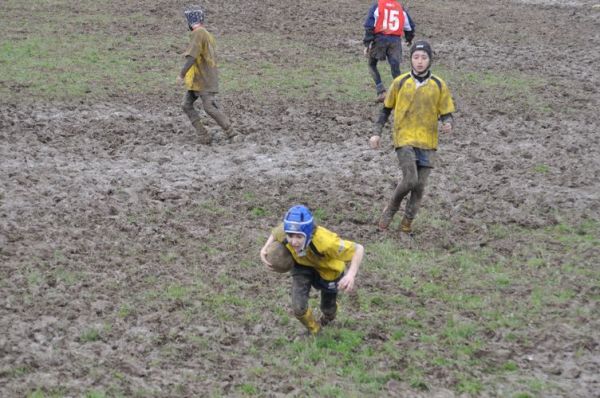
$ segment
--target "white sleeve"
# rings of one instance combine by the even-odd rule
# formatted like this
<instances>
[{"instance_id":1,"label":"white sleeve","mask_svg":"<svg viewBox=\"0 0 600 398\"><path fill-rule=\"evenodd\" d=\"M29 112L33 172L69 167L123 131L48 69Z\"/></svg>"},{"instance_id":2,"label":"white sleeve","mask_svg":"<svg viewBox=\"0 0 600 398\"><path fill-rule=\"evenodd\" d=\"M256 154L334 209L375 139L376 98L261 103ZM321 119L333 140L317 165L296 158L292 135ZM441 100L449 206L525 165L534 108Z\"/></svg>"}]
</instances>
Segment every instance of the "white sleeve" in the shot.
<instances>
[{"instance_id":1,"label":"white sleeve","mask_svg":"<svg viewBox=\"0 0 600 398\"><path fill-rule=\"evenodd\" d=\"M406 31L412 31L411 24L410 26L409 18L406 12L406 11L403 10L404 18L404 23L403 30Z\"/></svg>"}]
</instances>

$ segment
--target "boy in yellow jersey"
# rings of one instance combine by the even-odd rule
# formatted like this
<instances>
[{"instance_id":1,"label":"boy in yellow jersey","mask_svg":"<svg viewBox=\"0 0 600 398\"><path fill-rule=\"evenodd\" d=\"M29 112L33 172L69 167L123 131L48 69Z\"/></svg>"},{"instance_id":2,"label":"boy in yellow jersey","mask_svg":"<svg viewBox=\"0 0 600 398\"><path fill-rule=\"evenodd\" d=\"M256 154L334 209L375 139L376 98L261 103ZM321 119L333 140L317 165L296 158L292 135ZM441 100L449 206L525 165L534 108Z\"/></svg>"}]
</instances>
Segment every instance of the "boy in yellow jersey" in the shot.
<instances>
[{"instance_id":1,"label":"boy in yellow jersey","mask_svg":"<svg viewBox=\"0 0 600 398\"><path fill-rule=\"evenodd\" d=\"M418 211L428 177L434 165L436 151L438 147L438 123L443 133L451 133L453 124L452 113L455 109L449 89L442 79L431 73L432 51L431 47L426 41L417 41L411 48L410 53L412 70L397 77L392 83L385 98L384 105L374 129L376 134L370 139L370 146L375 149L379 147L380 134L392 111L394 111L393 142L403 176L396 188L391 199L379 219L378 226L381 231L387 229L405 196L410 193L401 224L401 232L412 233L412 222Z\"/></svg>"},{"instance_id":2,"label":"boy in yellow jersey","mask_svg":"<svg viewBox=\"0 0 600 398\"><path fill-rule=\"evenodd\" d=\"M291 271L292 277L292 307L294 314L307 329L310 334L314 335L318 333L321 327L326 325L335 319L337 308L337 298L338 290L351 291L354 287L356 276L364 254L364 247L357 243L342 239L335 233L315 224L310 210L301 204L289 209L284 218L283 223L273 229L271 234L260 252L261 260L266 266L272 267L267 258L267 250L270 244L276 240L284 244L291 253L295 264ZM321 291L320 307L322 315L319 322L315 320L312 311L308 306L309 295L311 287ZM351 265L346 269L347 261Z\"/></svg>"},{"instance_id":3,"label":"boy in yellow jersey","mask_svg":"<svg viewBox=\"0 0 600 398\"><path fill-rule=\"evenodd\" d=\"M212 138L202 122L198 111L193 107L196 99L201 98L205 112L215 120L230 139L233 135L230 121L222 112L215 97L218 92L218 71L215 51L216 45L214 37L204 28L204 10L198 6L187 7L184 14L191 32L190 36L191 40L185 54L185 62L177 78L178 83L184 82L187 89L183 101L182 108L199 134L200 143L210 145Z\"/></svg>"}]
</instances>

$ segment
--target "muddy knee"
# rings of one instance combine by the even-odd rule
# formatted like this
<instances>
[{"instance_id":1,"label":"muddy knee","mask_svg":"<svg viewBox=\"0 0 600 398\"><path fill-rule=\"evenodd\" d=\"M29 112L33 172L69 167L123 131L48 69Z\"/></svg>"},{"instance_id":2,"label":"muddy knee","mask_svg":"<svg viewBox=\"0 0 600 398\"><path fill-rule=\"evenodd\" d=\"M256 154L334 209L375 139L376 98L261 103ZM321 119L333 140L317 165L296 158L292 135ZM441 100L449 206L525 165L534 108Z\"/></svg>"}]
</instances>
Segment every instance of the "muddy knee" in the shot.
<instances>
[{"instance_id":1,"label":"muddy knee","mask_svg":"<svg viewBox=\"0 0 600 398\"><path fill-rule=\"evenodd\" d=\"M412 194L417 196L419 199L423 197L424 192L425 188L424 184L422 184L416 183L412 188Z\"/></svg>"},{"instance_id":2,"label":"muddy knee","mask_svg":"<svg viewBox=\"0 0 600 398\"><path fill-rule=\"evenodd\" d=\"M193 112L194 108L193 104L192 104L185 102L183 104L182 102L181 108L184 113L188 114L191 112Z\"/></svg>"},{"instance_id":3,"label":"muddy knee","mask_svg":"<svg viewBox=\"0 0 600 398\"><path fill-rule=\"evenodd\" d=\"M402 167L402 175L403 173L402 179L400 183L405 190L411 191L415 189L418 185L419 181L418 174L413 164L409 167Z\"/></svg>"}]
</instances>

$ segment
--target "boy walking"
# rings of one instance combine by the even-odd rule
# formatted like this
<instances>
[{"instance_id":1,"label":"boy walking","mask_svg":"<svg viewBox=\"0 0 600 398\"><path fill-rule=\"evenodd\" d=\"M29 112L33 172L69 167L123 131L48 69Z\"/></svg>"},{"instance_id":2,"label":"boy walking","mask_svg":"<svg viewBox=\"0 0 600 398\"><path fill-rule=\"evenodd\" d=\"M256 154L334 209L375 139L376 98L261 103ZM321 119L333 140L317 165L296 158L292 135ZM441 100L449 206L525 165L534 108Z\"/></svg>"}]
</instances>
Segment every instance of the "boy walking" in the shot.
<instances>
[{"instance_id":1,"label":"boy walking","mask_svg":"<svg viewBox=\"0 0 600 398\"><path fill-rule=\"evenodd\" d=\"M386 93L377 65L379 61L383 61L387 59L391 69L391 74L394 79L400 74L400 63L402 55L402 45L401 40L403 36L410 47L415 34L415 25L408 13L403 8L399 1L393 0L376 0L370 7L364 24L365 34L363 41L365 47L364 53L368 60L369 72L373 79L376 86L377 100L383 102Z\"/></svg>"},{"instance_id":2,"label":"boy walking","mask_svg":"<svg viewBox=\"0 0 600 398\"><path fill-rule=\"evenodd\" d=\"M228 138L232 137L232 130L230 121L220 108L216 99L218 91L218 70L215 50L216 44L214 37L204 28L204 10L199 6L193 6L185 9L184 14L191 32L189 45L185 53L185 62L177 78L178 83L184 82L187 90L184 96L182 108L196 130L201 144L210 145L213 140L203 123L198 112L194 107L195 101L200 98L205 111L209 116L213 118L224 131Z\"/></svg>"},{"instance_id":3,"label":"boy walking","mask_svg":"<svg viewBox=\"0 0 600 398\"><path fill-rule=\"evenodd\" d=\"M435 156L438 145L438 123L441 123L441 132L448 133L452 132L453 122L452 113L455 109L449 89L442 79L431 73L432 53L431 45L424 41L417 41L410 49L411 71L398 76L391 85L384 102L384 106L375 125L375 134L370 140L370 145L374 149L379 147L381 132L392 111L394 112L394 122L392 133L394 146L402 173L402 178L377 223L380 230L387 230L405 195L410 194L401 223L401 232L412 233L412 223L417 214L429 174L435 163Z\"/></svg>"},{"instance_id":4,"label":"boy walking","mask_svg":"<svg viewBox=\"0 0 600 398\"><path fill-rule=\"evenodd\" d=\"M310 334L314 335L318 333L322 327L328 324L335 319L337 311L337 300L338 288L348 292L354 288L355 278L364 255L364 249L362 245L354 242L342 239L335 233L315 224L310 210L301 204L289 209L284 218L283 223L273 229L271 234L260 252L260 256L263 263L271 269L271 265L267 259L267 250L270 244L275 240L283 243L290 252L295 263L291 271L292 277L292 308L295 316L307 329ZM322 315L318 323L314 317L312 311L308 306L309 295L311 287L321 291L320 307ZM351 264L346 270L346 262Z\"/></svg>"}]
</instances>

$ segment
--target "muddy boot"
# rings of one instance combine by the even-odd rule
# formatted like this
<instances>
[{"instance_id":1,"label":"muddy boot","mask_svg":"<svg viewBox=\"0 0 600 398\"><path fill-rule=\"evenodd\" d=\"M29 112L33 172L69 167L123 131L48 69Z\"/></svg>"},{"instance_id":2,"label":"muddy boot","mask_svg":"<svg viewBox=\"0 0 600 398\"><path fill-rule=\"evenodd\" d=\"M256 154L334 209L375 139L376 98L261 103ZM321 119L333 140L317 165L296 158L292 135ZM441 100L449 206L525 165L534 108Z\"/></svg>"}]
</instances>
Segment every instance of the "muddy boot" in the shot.
<instances>
[{"instance_id":1,"label":"muddy boot","mask_svg":"<svg viewBox=\"0 0 600 398\"><path fill-rule=\"evenodd\" d=\"M321 327L324 327L328 325L335 320L336 316L336 314L334 313L332 314L323 314L320 319L319 322Z\"/></svg>"},{"instance_id":2,"label":"muddy boot","mask_svg":"<svg viewBox=\"0 0 600 398\"><path fill-rule=\"evenodd\" d=\"M411 235L413 231L411 225L413 220L408 218L405 216L404 216L401 222L400 227L401 232L407 233L407 234Z\"/></svg>"},{"instance_id":3,"label":"muddy boot","mask_svg":"<svg viewBox=\"0 0 600 398\"><path fill-rule=\"evenodd\" d=\"M378 221L378 227L380 231L384 231L387 230L393 219L395 212L390 209L389 204L384 210L381 215Z\"/></svg>"},{"instance_id":4,"label":"muddy boot","mask_svg":"<svg viewBox=\"0 0 600 398\"><path fill-rule=\"evenodd\" d=\"M200 144L205 145L210 145L212 141L212 139L209 132L208 131L203 125L201 120L197 120L193 122L192 123L192 124L198 134L198 140Z\"/></svg>"},{"instance_id":5,"label":"muddy boot","mask_svg":"<svg viewBox=\"0 0 600 398\"><path fill-rule=\"evenodd\" d=\"M298 319L307 329L310 334L314 336L315 335L320 331L320 325L316 322L312 313L312 310L309 308L304 315L298 317Z\"/></svg>"},{"instance_id":6,"label":"muddy boot","mask_svg":"<svg viewBox=\"0 0 600 398\"><path fill-rule=\"evenodd\" d=\"M320 318L319 322L321 326L322 327L326 326L335 320L337 312L338 312L339 305L336 300L335 306L334 308L330 308L325 310L325 312L321 307L321 312L322 314Z\"/></svg>"},{"instance_id":7,"label":"muddy boot","mask_svg":"<svg viewBox=\"0 0 600 398\"><path fill-rule=\"evenodd\" d=\"M238 135L237 131L235 130L231 124L230 124L226 127L228 128L223 128L223 131L227 140L231 142L233 142L235 137L239 136Z\"/></svg>"}]
</instances>

